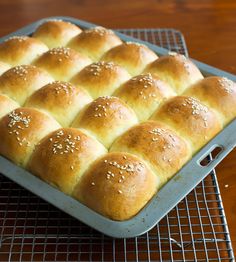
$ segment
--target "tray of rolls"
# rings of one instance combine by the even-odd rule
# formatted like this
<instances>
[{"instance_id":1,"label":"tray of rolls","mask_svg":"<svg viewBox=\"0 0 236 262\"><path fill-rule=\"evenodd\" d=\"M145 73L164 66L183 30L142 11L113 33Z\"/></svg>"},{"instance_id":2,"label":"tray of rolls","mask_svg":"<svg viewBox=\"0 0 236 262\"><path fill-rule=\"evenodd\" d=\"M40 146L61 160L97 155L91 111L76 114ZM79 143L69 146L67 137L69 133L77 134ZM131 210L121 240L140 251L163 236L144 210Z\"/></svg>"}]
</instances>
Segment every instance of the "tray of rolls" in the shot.
<instances>
[{"instance_id":1,"label":"tray of rolls","mask_svg":"<svg viewBox=\"0 0 236 262\"><path fill-rule=\"evenodd\" d=\"M228 73L157 46L87 22L68 17L52 17L40 20L0 39L0 172L12 180L79 220L107 235L120 238L137 236L149 230L195 187L236 145L236 77ZM214 151L218 152L205 164L204 160Z\"/></svg>"}]
</instances>

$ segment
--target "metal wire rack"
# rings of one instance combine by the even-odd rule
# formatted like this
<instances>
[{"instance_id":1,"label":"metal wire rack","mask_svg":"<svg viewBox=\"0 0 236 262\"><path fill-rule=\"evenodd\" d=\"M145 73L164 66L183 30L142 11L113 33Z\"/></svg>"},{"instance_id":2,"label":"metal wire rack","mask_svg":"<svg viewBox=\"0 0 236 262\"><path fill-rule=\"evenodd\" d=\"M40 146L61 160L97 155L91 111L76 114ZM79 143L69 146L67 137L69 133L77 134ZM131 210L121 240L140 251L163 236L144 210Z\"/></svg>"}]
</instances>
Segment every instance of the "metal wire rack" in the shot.
<instances>
[{"instance_id":1,"label":"metal wire rack","mask_svg":"<svg viewBox=\"0 0 236 262\"><path fill-rule=\"evenodd\" d=\"M184 199L158 224L150 231L142 236L130 239L112 239L90 228L62 212L4 177L0 174L0 261L127 261L234 261L234 257L223 207L216 176L214 171L202 182ZM174 51L187 55L187 51L184 39L180 32L170 29L120 29L121 32L159 45Z\"/></svg>"}]
</instances>

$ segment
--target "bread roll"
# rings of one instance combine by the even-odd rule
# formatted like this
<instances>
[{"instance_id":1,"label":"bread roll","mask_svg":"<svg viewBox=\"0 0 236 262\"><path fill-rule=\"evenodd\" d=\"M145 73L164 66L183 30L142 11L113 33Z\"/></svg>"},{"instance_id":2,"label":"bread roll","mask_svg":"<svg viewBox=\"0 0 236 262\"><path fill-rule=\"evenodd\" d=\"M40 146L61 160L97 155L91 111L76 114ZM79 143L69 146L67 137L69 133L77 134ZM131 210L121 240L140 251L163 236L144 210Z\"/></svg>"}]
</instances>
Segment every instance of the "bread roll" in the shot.
<instances>
[{"instance_id":1,"label":"bread roll","mask_svg":"<svg viewBox=\"0 0 236 262\"><path fill-rule=\"evenodd\" d=\"M83 31L77 26L69 22L68 22L61 20L49 20L40 25L36 30L33 35L33 37L37 38L43 42L50 48L65 46L71 39Z\"/></svg>"},{"instance_id":2,"label":"bread roll","mask_svg":"<svg viewBox=\"0 0 236 262\"><path fill-rule=\"evenodd\" d=\"M34 64L39 67L49 72L55 80L67 81L70 79L84 67L91 63L91 62L89 58L69 48L61 47L57 47L59 48L54 48L45 53L36 60Z\"/></svg>"},{"instance_id":3,"label":"bread roll","mask_svg":"<svg viewBox=\"0 0 236 262\"><path fill-rule=\"evenodd\" d=\"M203 78L202 74L196 66L188 59L183 55L172 53L169 55L163 56L156 60L154 62L147 66L144 72L148 72L157 74L160 79L168 83L173 89L177 94L181 94L184 90L192 84Z\"/></svg>"},{"instance_id":4,"label":"bread roll","mask_svg":"<svg viewBox=\"0 0 236 262\"><path fill-rule=\"evenodd\" d=\"M20 106L14 101L5 95L1 95L0 93L0 118L2 118L2 117L18 107Z\"/></svg>"},{"instance_id":5,"label":"bread roll","mask_svg":"<svg viewBox=\"0 0 236 262\"><path fill-rule=\"evenodd\" d=\"M37 57L48 50L47 46L44 43L37 39L31 37L25 36L14 36L1 43L0 44L0 61L4 62L13 66L19 65L28 64L32 63Z\"/></svg>"},{"instance_id":6,"label":"bread roll","mask_svg":"<svg viewBox=\"0 0 236 262\"><path fill-rule=\"evenodd\" d=\"M104 53L113 47L114 47L121 44L123 42L118 38L120 37L116 36L112 30L109 30L102 27L96 27L85 30L81 33L75 37L69 42L68 47L69 47L87 56L92 60L94 61L98 61Z\"/></svg>"},{"instance_id":7,"label":"bread roll","mask_svg":"<svg viewBox=\"0 0 236 262\"><path fill-rule=\"evenodd\" d=\"M213 76L205 78L199 81L195 84L185 91L184 95L195 97L210 107L212 107L219 115L223 124L225 125L229 122L236 117L236 84L232 81L224 77Z\"/></svg>"},{"instance_id":8,"label":"bread roll","mask_svg":"<svg viewBox=\"0 0 236 262\"><path fill-rule=\"evenodd\" d=\"M160 121L168 125L182 136L191 143L193 152L195 153L221 130L222 126L215 112L203 104L198 100L194 98L185 96L178 96L171 98L166 102L161 105L153 115L152 118L154 120Z\"/></svg>"},{"instance_id":9,"label":"bread roll","mask_svg":"<svg viewBox=\"0 0 236 262\"><path fill-rule=\"evenodd\" d=\"M125 83L116 91L115 91L114 95L122 99L126 103L134 110L137 115L139 120L142 121L147 120L157 108L162 101L172 96L176 95L174 91L164 82L162 81L155 75L149 73L134 77Z\"/></svg>"},{"instance_id":10,"label":"bread roll","mask_svg":"<svg viewBox=\"0 0 236 262\"><path fill-rule=\"evenodd\" d=\"M9 159L18 165L25 167L34 149L36 144L45 136L56 129L60 128L60 126L54 119L38 110L30 108L18 108L13 111L7 115L3 117L0 121L0 135L1 139L0 148L0 154L5 157Z\"/></svg>"},{"instance_id":11,"label":"bread roll","mask_svg":"<svg viewBox=\"0 0 236 262\"><path fill-rule=\"evenodd\" d=\"M117 137L127 130L128 128L137 123L137 118L135 114L132 109L127 106L123 101L118 98L114 97L99 97L87 106L81 112L75 120L71 126L81 128L86 130L94 136L102 143L107 147L109 147L116 137Z\"/></svg>"},{"instance_id":12,"label":"bread roll","mask_svg":"<svg viewBox=\"0 0 236 262\"><path fill-rule=\"evenodd\" d=\"M99 96L110 95L123 83L131 77L126 70L119 66L111 62L98 62L89 65L80 71L71 81L73 83L77 86L80 86L86 89L91 95L95 99L99 97Z\"/></svg>"},{"instance_id":13,"label":"bread roll","mask_svg":"<svg viewBox=\"0 0 236 262\"><path fill-rule=\"evenodd\" d=\"M50 134L42 140L35 150L28 165L28 170L50 184L58 188L65 193L71 195L75 186L84 172L96 158L106 153L106 149L98 142L87 135L76 129L70 128L62 128Z\"/></svg>"},{"instance_id":14,"label":"bread roll","mask_svg":"<svg viewBox=\"0 0 236 262\"><path fill-rule=\"evenodd\" d=\"M45 110L49 113L64 127L69 126L80 110L87 104L93 100L86 91L67 82L57 81L50 83L40 89L31 95L24 106L33 107Z\"/></svg>"},{"instance_id":15,"label":"bread roll","mask_svg":"<svg viewBox=\"0 0 236 262\"><path fill-rule=\"evenodd\" d=\"M157 55L151 50L146 46L144 45L132 42L127 42L113 48L104 54L101 60L108 61L112 61L122 66L133 76L140 74L148 64L152 62L156 59L157 59Z\"/></svg>"},{"instance_id":16,"label":"bread roll","mask_svg":"<svg viewBox=\"0 0 236 262\"><path fill-rule=\"evenodd\" d=\"M152 197L159 187L159 182L157 178L141 159L133 155L126 153L109 153L95 162L83 176L75 188L73 195L76 198L86 205L102 215L114 220L125 220L129 219L138 213Z\"/></svg>"},{"instance_id":17,"label":"bread roll","mask_svg":"<svg viewBox=\"0 0 236 262\"><path fill-rule=\"evenodd\" d=\"M191 158L192 154L191 149L188 143L165 125L154 121L147 121L131 128L127 131L112 144L110 151L128 152L138 156L146 161L152 168L158 177L162 186L165 183Z\"/></svg>"},{"instance_id":18,"label":"bread roll","mask_svg":"<svg viewBox=\"0 0 236 262\"><path fill-rule=\"evenodd\" d=\"M5 63L0 61L0 76L2 74L9 69L10 69L10 66L9 65Z\"/></svg>"},{"instance_id":19,"label":"bread roll","mask_svg":"<svg viewBox=\"0 0 236 262\"><path fill-rule=\"evenodd\" d=\"M53 80L53 78L45 71L41 69L31 65L24 65L20 66L17 66L7 71L0 76L0 93L5 94L14 100L16 100L22 106L29 95L30 96L32 93Z\"/></svg>"}]
</instances>

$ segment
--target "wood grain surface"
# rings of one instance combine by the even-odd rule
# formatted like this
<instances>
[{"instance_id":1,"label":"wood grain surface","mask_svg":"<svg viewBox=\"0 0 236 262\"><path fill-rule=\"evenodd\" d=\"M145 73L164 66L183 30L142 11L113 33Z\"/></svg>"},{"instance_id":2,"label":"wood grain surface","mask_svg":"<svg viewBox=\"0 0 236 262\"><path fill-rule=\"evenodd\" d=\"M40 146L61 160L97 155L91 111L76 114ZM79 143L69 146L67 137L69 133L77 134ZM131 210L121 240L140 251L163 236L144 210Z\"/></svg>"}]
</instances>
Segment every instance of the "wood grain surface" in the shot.
<instances>
[{"instance_id":1,"label":"wood grain surface","mask_svg":"<svg viewBox=\"0 0 236 262\"><path fill-rule=\"evenodd\" d=\"M103 0L64 0L60 1L40 0L0 0L0 36L3 36L19 28L36 20L44 17L60 15L73 17L85 20L111 28L175 28L180 30L184 34L188 48L191 57L214 66L236 74L236 0L141 0L121 0L117 1ZM236 149L217 167L217 174L219 182L225 210L234 248L236 251Z\"/></svg>"}]
</instances>

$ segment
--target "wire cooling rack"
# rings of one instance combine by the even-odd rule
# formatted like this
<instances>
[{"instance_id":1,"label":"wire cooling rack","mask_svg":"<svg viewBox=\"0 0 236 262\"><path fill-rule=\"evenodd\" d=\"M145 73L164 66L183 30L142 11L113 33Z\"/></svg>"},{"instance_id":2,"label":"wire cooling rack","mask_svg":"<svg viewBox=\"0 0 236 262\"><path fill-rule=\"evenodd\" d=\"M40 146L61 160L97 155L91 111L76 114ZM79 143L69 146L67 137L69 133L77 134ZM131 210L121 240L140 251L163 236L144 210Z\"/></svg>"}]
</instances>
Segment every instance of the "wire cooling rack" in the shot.
<instances>
[{"instance_id":1,"label":"wire cooling rack","mask_svg":"<svg viewBox=\"0 0 236 262\"><path fill-rule=\"evenodd\" d=\"M42 200L4 177L0 174L0 261L95 261L212 261L234 261L234 257L223 207L216 176L214 171L202 182L184 199L157 225L150 231L142 236L130 239L112 239L90 228ZM122 29L121 32L159 45L173 51L188 55L184 39L180 32L170 29Z\"/></svg>"}]
</instances>

